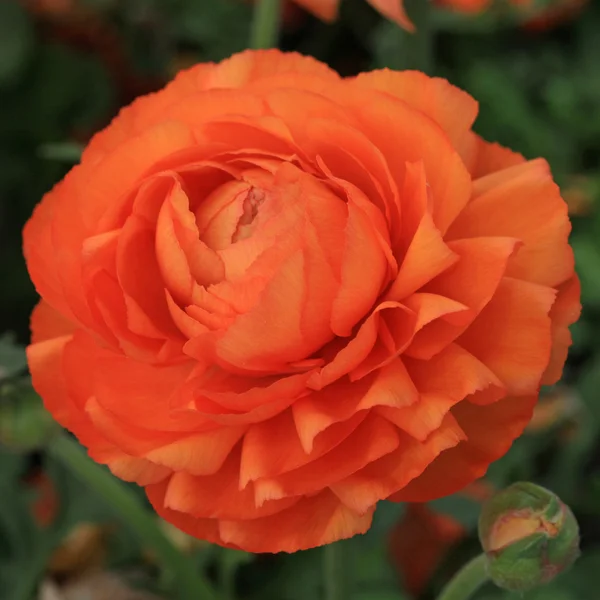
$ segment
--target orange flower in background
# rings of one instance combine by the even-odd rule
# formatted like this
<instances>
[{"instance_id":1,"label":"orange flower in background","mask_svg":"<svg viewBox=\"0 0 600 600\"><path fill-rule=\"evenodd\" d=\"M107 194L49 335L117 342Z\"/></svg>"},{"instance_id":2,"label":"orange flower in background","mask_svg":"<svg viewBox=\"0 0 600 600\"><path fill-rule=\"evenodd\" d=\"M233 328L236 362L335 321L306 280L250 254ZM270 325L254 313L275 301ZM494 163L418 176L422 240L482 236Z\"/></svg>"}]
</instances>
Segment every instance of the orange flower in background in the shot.
<instances>
[{"instance_id":1,"label":"orange flower in background","mask_svg":"<svg viewBox=\"0 0 600 600\"><path fill-rule=\"evenodd\" d=\"M406 14L403 4L403 0L367 0L369 4L385 17L397 23L406 29L413 30L414 26ZM297 4L324 21L332 21L336 19L338 15L341 0L292 0Z\"/></svg>"},{"instance_id":2,"label":"orange flower in background","mask_svg":"<svg viewBox=\"0 0 600 600\"><path fill-rule=\"evenodd\" d=\"M547 30L579 15L588 3L588 0L557 0L554 4L541 11L538 11L525 21L525 27L532 31L542 31Z\"/></svg>"},{"instance_id":3,"label":"orange flower in background","mask_svg":"<svg viewBox=\"0 0 600 600\"><path fill-rule=\"evenodd\" d=\"M546 29L574 16L587 4L588 0L555 0L555 4L540 10L535 7L536 0L508 0L510 4L523 13L530 14L530 18L526 21L526 26L530 29L537 30ZM404 8L403 0L366 0L384 16L408 30L413 31L414 26ZM298 4L316 16L326 21L332 21L337 17L341 0L293 0ZM477 14L489 9L496 0L433 0L437 6L464 13ZM432 0L422 0L424 2Z\"/></svg>"},{"instance_id":4,"label":"orange flower in background","mask_svg":"<svg viewBox=\"0 0 600 600\"><path fill-rule=\"evenodd\" d=\"M433 510L426 504L408 504L404 517L391 531L389 547L393 564L401 576L404 587L411 597L418 598L425 589L438 568L452 547L466 536L467 532L463 525L451 516Z\"/></svg>"},{"instance_id":5,"label":"orange flower in background","mask_svg":"<svg viewBox=\"0 0 600 600\"><path fill-rule=\"evenodd\" d=\"M569 18L573 17L583 9L589 0L556 0L548 6L543 8L536 7L537 0L509 0L509 4L521 13L526 18L525 25L530 30L542 30L550 28ZM435 0L438 6L461 12L477 14L489 9L496 0Z\"/></svg>"},{"instance_id":6,"label":"orange flower in background","mask_svg":"<svg viewBox=\"0 0 600 600\"><path fill-rule=\"evenodd\" d=\"M520 155L481 140L470 130L478 109L475 100L444 81L413 72L376 71L345 80L315 59L273 51L241 53L219 64L201 64L179 74L163 91L138 99L92 140L80 162L42 201L23 232L28 269L42 299L32 315L28 357L34 385L57 420L74 433L96 461L107 464L117 476L144 486L157 512L189 535L254 552L297 551L367 531L378 500L423 501L452 493L482 475L490 463L504 454L529 421L541 385L559 379L570 342L568 327L579 315L579 288L570 247L567 208L544 160L525 161Z\"/></svg>"},{"instance_id":7,"label":"orange flower in background","mask_svg":"<svg viewBox=\"0 0 600 600\"><path fill-rule=\"evenodd\" d=\"M26 477L24 482L26 487L34 491L36 495L31 504L31 513L37 524L43 527L47 527L52 524L58 513L59 507L59 496L53 481L44 471L37 471Z\"/></svg>"},{"instance_id":8,"label":"orange flower in background","mask_svg":"<svg viewBox=\"0 0 600 600\"><path fill-rule=\"evenodd\" d=\"M389 548L392 562L401 576L404 588L412 597L417 598L421 595L452 548L468 535L468 531L462 523L452 516L435 510L426 504L409 503L404 515L391 531L389 539ZM480 503L488 499L493 493L492 485L483 480L472 482L460 495Z\"/></svg>"}]
</instances>

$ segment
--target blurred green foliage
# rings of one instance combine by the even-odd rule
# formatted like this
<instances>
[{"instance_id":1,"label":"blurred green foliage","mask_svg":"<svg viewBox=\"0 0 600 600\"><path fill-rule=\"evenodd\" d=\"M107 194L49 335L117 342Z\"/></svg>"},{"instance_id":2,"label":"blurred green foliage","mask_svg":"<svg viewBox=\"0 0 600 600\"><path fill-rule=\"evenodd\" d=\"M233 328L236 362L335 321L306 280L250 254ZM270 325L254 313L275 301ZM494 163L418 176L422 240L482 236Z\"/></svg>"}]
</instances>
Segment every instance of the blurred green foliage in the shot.
<instances>
[{"instance_id":1,"label":"blurred green foliage","mask_svg":"<svg viewBox=\"0 0 600 600\"><path fill-rule=\"evenodd\" d=\"M518 479L530 479L554 490L573 508L582 526L584 555L575 568L547 588L520 596L526 600L597 600L600 565L600 304L600 74L600 5L593 1L580 18L537 34L518 26L516 20L494 12L475 19L439 11L433 21L434 59L430 71L469 91L480 103L477 132L532 157L546 157L571 206L573 222L572 240L583 287L584 315L573 329L574 343L562 385L547 393L558 395L571 409L517 441L506 456L491 467L487 480L500 487ZM198 61L219 60L246 47L253 7L243 0L82 0L66 4L68 11L52 13L39 8L53 3L1 0L0 9L0 309L0 373L0 418L6 427L9 415L21 441L34 438L44 424L43 410L26 377L23 347L28 338L28 317L36 298L21 255L21 229L40 197L69 170L68 149L83 143L137 95L160 88L177 70ZM145 549L102 500L34 444L16 444L4 433L0 447L0 600L31 600L51 555L78 523L99 523L107 527L106 565L141 587L173 596L173 580L159 572ZM346 75L374 67L414 68L415 39L379 17L363 0L344 0L340 21L329 26L301 13L284 24L281 47L315 55ZM301 600L320 597L322 548L289 556L257 557L200 544L190 550L193 561L217 584L250 600ZM409 598L388 556L388 536L405 511L402 506L382 503L370 533L341 544L349 560L347 600L401 600ZM431 509L451 516L465 527L465 537L440 565L421 598L432 598L448 575L477 551L475 531L479 503L459 495L431 503ZM28 474L43 470L58 492L58 514L45 528L33 520L31 507L38 492L25 484ZM497 600L512 597L489 586L476 597L481 600Z\"/></svg>"}]
</instances>

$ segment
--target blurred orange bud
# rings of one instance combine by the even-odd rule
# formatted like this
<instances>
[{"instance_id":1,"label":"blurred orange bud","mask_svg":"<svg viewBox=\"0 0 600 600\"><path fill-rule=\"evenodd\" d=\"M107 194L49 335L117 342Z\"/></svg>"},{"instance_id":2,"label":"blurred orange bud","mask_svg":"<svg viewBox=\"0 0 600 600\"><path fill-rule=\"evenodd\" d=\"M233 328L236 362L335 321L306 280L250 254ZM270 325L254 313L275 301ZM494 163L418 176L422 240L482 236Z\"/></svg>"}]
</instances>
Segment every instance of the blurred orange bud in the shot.
<instances>
[{"instance_id":1,"label":"blurred orange bud","mask_svg":"<svg viewBox=\"0 0 600 600\"><path fill-rule=\"evenodd\" d=\"M577 17L581 12L589 0L556 0L552 5L536 14L525 22L524 27L531 31L544 31L552 28L567 20ZM527 4L532 5L533 1L529 0Z\"/></svg>"},{"instance_id":2,"label":"blurred orange bud","mask_svg":"<svg viewBox=\"0 0 600 600\"><path fill-rule=\"evenodd\" d=\"M573 393L566 389L560 388L547 395L541 396L534 410L533 416L526 429L530 433L536 433L547 430L556 425L564 422L575 416L580 411L580 404L577 398Z\"/></svg>"},{"instance_id":3,"label":"blurred orange bud","mask_svg":"<svg viewBox=\"0 0 600 600\"><path fill-rule=\"evenodd\" d=\"M36 522L42 527L47 527L52 523L58 513L59 503L59 499L57 491L53 482L47 474L42 471L38 471L26 477L24 482L27 487L35 491L36 494L31 506L31 512Z\"/></svg>"},{"instance_id":4,"label":"blurred orange bud","mask_svg":"<svg viewBox=\"0 0 600 600\"><path fill-rule=\"evenodd\" d=\"M392 559L393 563L402 577L406 590L414 597L419 596L429 581L449 549L466 535L464 527L452 517L434 511L425 504L408 504L406 512L402 519L392 531L389 544Z\"/></svg>"},{"instance_id":5,"label":"blurred orange bud","mask_svg":"<svg viewBox=\"0 0 600 600\"><path fill-rule=\"evenodd\" d=\"M567 204L570 215L581 216L588 215L592 210L594 202L594 184L589 177L580 175L572 177L571 182L563 189L563 198Z\"/></svg>"},{"instance_id":6,"label":"blurred orange bud","mask_svg":"<svg viewBox=\"0 0 600 600\"><path fill-rule=\"evenodd\" d=\"M418 597L425 588L450 549L466 536L467 532L463 525L452 516L435 511L426 504L413 503L407 505L407 511L392 531L389 543L390 551L393 563L401 575L407 591L414 597ZM460 496L481 503L493 496L495 489L491 484L483 479L479 479L470 484L460 492Z\"/></svg>"}]
</instances>

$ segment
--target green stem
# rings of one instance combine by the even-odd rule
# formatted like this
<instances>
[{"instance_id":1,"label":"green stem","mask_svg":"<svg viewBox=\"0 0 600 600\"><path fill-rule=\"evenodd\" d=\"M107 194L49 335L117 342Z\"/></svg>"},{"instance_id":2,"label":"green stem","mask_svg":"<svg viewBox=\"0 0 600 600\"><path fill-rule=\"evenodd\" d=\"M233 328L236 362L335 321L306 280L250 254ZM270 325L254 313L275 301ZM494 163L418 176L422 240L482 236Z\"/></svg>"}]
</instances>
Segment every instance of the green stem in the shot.
<instances>
[{"instance_id":1,"label":"green stem","mask_svg":"<svg viewBox=\"0 0 600 600\"><path fill-rule=\"evenodd\" d=\"M256 49L277 47L279 32L281 5L281 0L257 0L257 5L254 11L254 16L252 24L250 47Z\"/></svg>"},{"instance_id":2,"label":"green stem","mask_svg":"<svg viewBox=\"0 0 600 600\"><path fill-rule=\"evenodd\" d=\"M221 596L222 594L222 600L236 600L235 579L237 565L221 557L219 564L219 577Z\"/></svg>"},{"instance_id":3,"label":"green stem","mask_svg":"<svg viewBox=\"0 0 600 600\"><path fill-rule=\"evenodd\" d=\"M323 550L324 554L323 559L323 571L325 595L325 600L343 600L344 596L343 583L344 577L348 575L344 573L343 554L343 549L339 542L325 546Z\"/></svg>"},{"instance_id":4,"label":"green stem","mask_svg":"<svg viewBox=\"0 0 600 600\"><path fill-rule=\"evenodd\" d=\"M436 600L467 600L488 580L487 567L487 559L485 554L480 554L464 566L453 578L442 591Z\"/></svg>"},{"instance_id":5,"label":"green stem","mask_svg":"<svg viewBox=\"0 0 600 600\"><path fill-rule=\"evenodd\" d=\"M433 74L434 66L434 51L435 31L431 17L431 0L418 0L412 3L413 9L410 15L416 27L416 32L412 34L412 45L413 67L428 74Z\"/></svg>"},{"instance_id":6,"label":"green stem","mask_svg":"<svg viewBox=\"0 0 600 600\"><path fill-rule=\"evenodd\" d=\"M33 553L24 564L22 572L19 573L17 583L10 596L11 600L30 600L34 597L52 553L58 545L53 537L52 539L37 547Z\"/></svg>"},{"instance_id":7,"label":"green stem","mask_svg":"<svg viewBox=\"0 0 600 600\"><path fill-rule=\"evenodd\" d=\"M217 594L186 557L182 555L158 527L157 521L130 490L107 471L89 459L75 441L65 435L58 435L49 444L48 449L51 455L65 466L91 489L103 498L135 533L141 542L151 548L164 566L173 574L178 586L178 599L183 600L218 600Z\"/></svg>"}]
</instances>

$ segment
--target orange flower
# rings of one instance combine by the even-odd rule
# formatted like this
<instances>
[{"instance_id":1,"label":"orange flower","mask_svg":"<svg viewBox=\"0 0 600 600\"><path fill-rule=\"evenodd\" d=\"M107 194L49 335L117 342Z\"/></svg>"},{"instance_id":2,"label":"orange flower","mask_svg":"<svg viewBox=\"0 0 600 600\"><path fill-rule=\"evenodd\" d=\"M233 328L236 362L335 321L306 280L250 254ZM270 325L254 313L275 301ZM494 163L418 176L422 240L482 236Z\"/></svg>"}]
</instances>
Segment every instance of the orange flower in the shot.
<instances>
[{"instance_id":1,"label":"orange flower","mask_svg":"<svg viewBox=\"0 0 600 600\"><path fill-rule=\"evenodd\" d=\"M397 23L401 26L409 30L413 30L414 26L408 17L404 9L403 0L367 0L371 5L385 17ZM340 0L293 0L299 5L322 20L328 21L332 21L336 19L339 11Z\"/></svg>"},{"instance_id":2,"label":"orange flower","mask_svg":"<svg viewBox=\"0 0 600 600\"><path fill-rule=\"evenodd\" d=\"M143 485L158 513L190 535L254 552L292 551L316 546L367 531L378 500L423 501L454 492L482 475L492 461L503 455L529 421L541 385L559 379L570 341L568 327L579 314L579 283L574 273L566 206L544 160L525 161L521 156L477 137L470 129L477 112L477 102L445 81L414 72L377 71L346 80L312 58L272 51L241 53L219 64L202 64L183 72L161 92L138 99L92 140L80 163L43 199L23 232L28 269L42 299L32 316L32 343L27 353L35 387L56 419L78 437L93 458L123 478Z\"/></svg>"}]
</instances>

